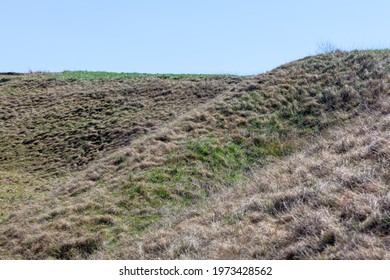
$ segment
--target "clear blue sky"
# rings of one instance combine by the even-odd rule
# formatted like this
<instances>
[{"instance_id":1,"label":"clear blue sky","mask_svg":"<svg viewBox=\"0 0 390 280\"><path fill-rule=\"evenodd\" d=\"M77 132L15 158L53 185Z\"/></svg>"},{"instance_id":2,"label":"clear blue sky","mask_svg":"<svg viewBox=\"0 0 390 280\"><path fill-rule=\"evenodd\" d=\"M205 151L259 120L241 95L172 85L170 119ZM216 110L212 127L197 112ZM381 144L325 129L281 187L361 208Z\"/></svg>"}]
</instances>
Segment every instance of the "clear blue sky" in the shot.
<instances>
[{"instance_id":1,"label":"clear blue sky","mask_svg":"<svg viewBox=\"0 0 390 280\"><path fill-rule=\"evenodd\" d=\"M157 73L211 73L256 74L269 70L286 62L316 53L318 43L324 41L332 42L335 46L346 49L361 48L390 48L390 0L376 0L278 1L264 0L252 1L246 0L228 1L199 0L195 1L175 0L158 1L146 0L129 1L111 0L104 1L62 0L55 1L31 0L2 0L0 7L0 71L53 71L76 70Z\"/></svg>"}]
</instances>

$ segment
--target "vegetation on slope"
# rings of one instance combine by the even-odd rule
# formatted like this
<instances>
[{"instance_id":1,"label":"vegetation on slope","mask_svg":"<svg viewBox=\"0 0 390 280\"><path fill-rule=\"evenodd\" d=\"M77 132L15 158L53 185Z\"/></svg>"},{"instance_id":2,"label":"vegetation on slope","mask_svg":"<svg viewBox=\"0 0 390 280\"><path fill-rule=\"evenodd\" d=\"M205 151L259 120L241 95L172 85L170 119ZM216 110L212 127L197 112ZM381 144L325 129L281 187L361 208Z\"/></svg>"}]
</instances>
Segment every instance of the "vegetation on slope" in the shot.
<instances>
[{"instance_id":1,"label":"vegetation on slope","mask_svg":"<svg viewBox=\"0 0 390 280\"><path fill-rule=\"evenodd\" d=\"M353 121L319 137L314 137L304 150L282 159L276 159L264 168L255 170L248 179L238 182L222 193L214 194L211 198L177 213L170 212L158 225L147 230L142 236L122 239L116 250L111 251L105 258L136 259L390 259L390 172L390 99L384 99L384 105L378 113L361 116Z\"/></svg>"},{"instance_id":2,"label":"vegetation on slope","mask_svg":"<svg viewBox=\"0 0 390 280\"><path fill-rule=\"evenodd\" d=\"M256 167L267 166L268 162L302 150L308 138L328 128L333 127L371 110L378 110L380 104L389 93L389 51L339 52L307 58L285 65L265 74L251 77L183 77L175 79L171 77L130 77L91 79L43 77L16 77L1 84L1 107L6 113L2 115L1 154L1 166L8 174L29 171L40 180L48 180L44 184L34 184L28 189L35 188L30 200L11 215L6 211L1 223L0 254L3 258L75 258L138 257L127 241L144 235L146 229L155 227L161 218L175 212L180 212L212 196L220 190L236 185ZM10 185L9 180L0 179L0 186L4 189ZM169 257L186 256L179 252L168 256L163 249L160 254ZM48 121L44 116L57 113L59 118ZM141 256L154 258L160 253L152 254L146 253ZM234 256L248 258L248 254L241 253ZM136 127L145 128L140 132L133 132ZM288 258L287 254L273 257ZM121 250L126 243L128 250ZM258 257L268 257L259 253ZM191 248L183 249L188 253Z\"/></svg>"},{"instance_id":3,"label":"vegetation on slope","mask_svg":"<svg viewBox=\"0 0 390 280\"><path fill-rule=\"evenodd\" d=\"M34 172L42 171L43 175L62 175L83 168L88 163L105 153L130 143L140 135L149 133L190 109L196 104L201 104L225 90L229 82L233 82L239 78L219 76L206 77L185 75L179 81L167 75L163 76L127 74L98 73L90 72L65 72L58 74L49 74L41 73L17 76L0 84L1 95L0 104L2 113L0 117L1 136L0 141L0 167L7 170L19 168L25 171Z\"/></svg>"}]
</instances>

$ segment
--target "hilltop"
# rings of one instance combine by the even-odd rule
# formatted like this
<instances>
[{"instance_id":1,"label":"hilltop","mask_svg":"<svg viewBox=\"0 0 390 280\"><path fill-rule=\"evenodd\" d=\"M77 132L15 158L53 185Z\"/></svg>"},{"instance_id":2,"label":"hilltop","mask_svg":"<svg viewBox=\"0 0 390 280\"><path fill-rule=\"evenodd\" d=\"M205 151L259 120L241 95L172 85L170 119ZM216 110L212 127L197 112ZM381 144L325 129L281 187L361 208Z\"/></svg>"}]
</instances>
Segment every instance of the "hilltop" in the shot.
<instances>
[{"instance_id":1,"label":"hilltop","mask_svg":"<svg viewBox=\"0 0 390 280\"><path fill-rule=\"evenodd\" d=\"M171 258L275 258L280 259L299 258L389 258L390 178L388 174L390 154L390 50L338 52L308 57L283 65L269 72L254 76L208 75L158 75L93 72L35 73L20 75L0 73L0 258L22 259Z\"/></svg>"}]
</instances>

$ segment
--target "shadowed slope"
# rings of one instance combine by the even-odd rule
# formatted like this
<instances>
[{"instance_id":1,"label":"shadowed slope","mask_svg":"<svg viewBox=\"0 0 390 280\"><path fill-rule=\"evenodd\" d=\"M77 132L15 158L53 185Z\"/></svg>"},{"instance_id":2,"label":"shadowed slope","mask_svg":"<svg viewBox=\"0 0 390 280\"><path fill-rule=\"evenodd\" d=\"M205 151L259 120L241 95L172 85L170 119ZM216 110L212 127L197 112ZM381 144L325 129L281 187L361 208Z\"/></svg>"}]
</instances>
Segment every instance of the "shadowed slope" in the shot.
<instances>
[{"instance_id":1,"label":"shadowed slope","mask_svg":"<svg viewBox=\"0 0 390 280\"><path fill-rule=\"evenodd\" d=\"M174 79L169 77L129 75L114 79L83 80L81 75L73 74L80 79L71 78L70 74L31 74L2 79L0 86L0 132L0 168L5 169L20 169L31 172L39 172L46 176L50 174L59 175L82 168L89 162L112 150L130 143L138 137L151 132L183 113L217 95L228 87L228 83L237 82L240 78L217 76Z\"/></svg>"}]
</instances>

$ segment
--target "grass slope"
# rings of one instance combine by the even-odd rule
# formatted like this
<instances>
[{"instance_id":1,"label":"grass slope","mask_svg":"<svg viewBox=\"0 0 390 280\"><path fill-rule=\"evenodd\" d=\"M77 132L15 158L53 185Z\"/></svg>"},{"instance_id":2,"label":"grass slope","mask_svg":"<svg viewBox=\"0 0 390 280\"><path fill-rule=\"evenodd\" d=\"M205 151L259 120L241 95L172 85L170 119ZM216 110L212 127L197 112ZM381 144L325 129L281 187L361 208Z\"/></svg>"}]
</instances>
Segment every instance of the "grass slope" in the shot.
<instances>
[{"instance_id":1,"label":"grass slope","mask_svg":"<svg viewBox=\"0 0 390 280\"><path fill-rule=\"evenodd\" d=\"M185 75L179 79L174 76L101 73L102 72L65 72L57 74L41 73L19 76L15 76L11 79L4 78L0 86L1 93L0 106L2 113L0 119L1 134L0 143L0 167L5 170L18 168L30 172L40 172L44 175L61 175L83 168L89 162L107 152L130 143L140 135L147 134L195 106L205 102L226 89L228 83L240 78L217 76L206 77Z\"/></svg>"},{"instance_id":2,"label":"grass slope","mask_svg":"<svg viewBox=\"0 0 390 280\"><path fill-rule=\"evenodd\" d=\"M145 259L390 259L390 172L390 99L384 100L386 106L377 114L368 114L311 140L304 150L282 159L275 159L264 168L254 170L248 180L239 181L230 188L178 213L170 212L156 225L147 230L142 236L122 239L117 248L104 255L96 254L96 258Z\"/></svg>"},{"instance_id":3,"label":"grass slope","mask_svg":"<svg viewBox=\"0 0 390 280\"><path fill-rule=\"evenodd\" d=\"M268 170L276 159L283 160L287 156L301 153L307 149L307 142L312 136L373 112L386 116L389 92L390 51L374 51L337 52L303 59L282 66L265 74L251 77L207 76L148 75L72 72L54 74L40 73L18 76L0 76L0 126L1 172L0 184L2 204L0 226L0 258L7 258L149 258L164 257L219 258L226 253L207 254L198 247L215 242L223 247L216 234L214 242L206 239L198 244L177 227L177 235L184 247L172 246L175 234L168 230L151 235L149 230L165 225L169 216L174 221L186 216L188 209L199 209L190 215L202 217L202 209L196 206L214 199L221 191L230 193L234 186L241 186L237 202L248 193L254 197L263 197L263 192L270 194L270 200L259 199L260 210L255 215L265 216L268 225L276 226L284 221L278 209L286 205L286 215L293 211L304 211L306 201L299 207L292 209L283 197L291 196L291 205L300 200L302 188L288 185L278 192L278 185L269 189L254 187L241 183L257 173L256 169ZM231 258L351 258L355 256L310 251L320 233L302 232L289 244L293 253L264 252L282 242L257 244L258 253L250 252L251 243L232 232L230 236L242 250L233 249ZM380 146L385 156L373 157L362 166L388 167L387 149ZM380 228L376 242L384 242L379 235L385 232L388 212L379 210L380 217L376 221ZM374 195L380 199L389 187L386 175L373 173L375 179L384 187ZM234 230L240 227L243 221L228 213L222 217ZM143 247L161 236L167 243L155 241L156 246L135 252L133 241ZM344 229L343 234L358 233L358 228L349 227L340 222L337 226ZM344 197L348 195L337 184L334 188ZM321 197L313 196L312 203L321 205ZM388 257L383 253L376 255L363 255L368 258ZM329 233L329 240L339 240L338 235ZM342 246L354 240L346 238ZM32 180L26 180L26 173L30 174ZM336 157L330 168L339 161ZM260 227L258 234L262 234L264 227ZM378 116L378 121L387 122ZM282 226L289 227L288 221Z\"/></svg>"}]
</instances>

